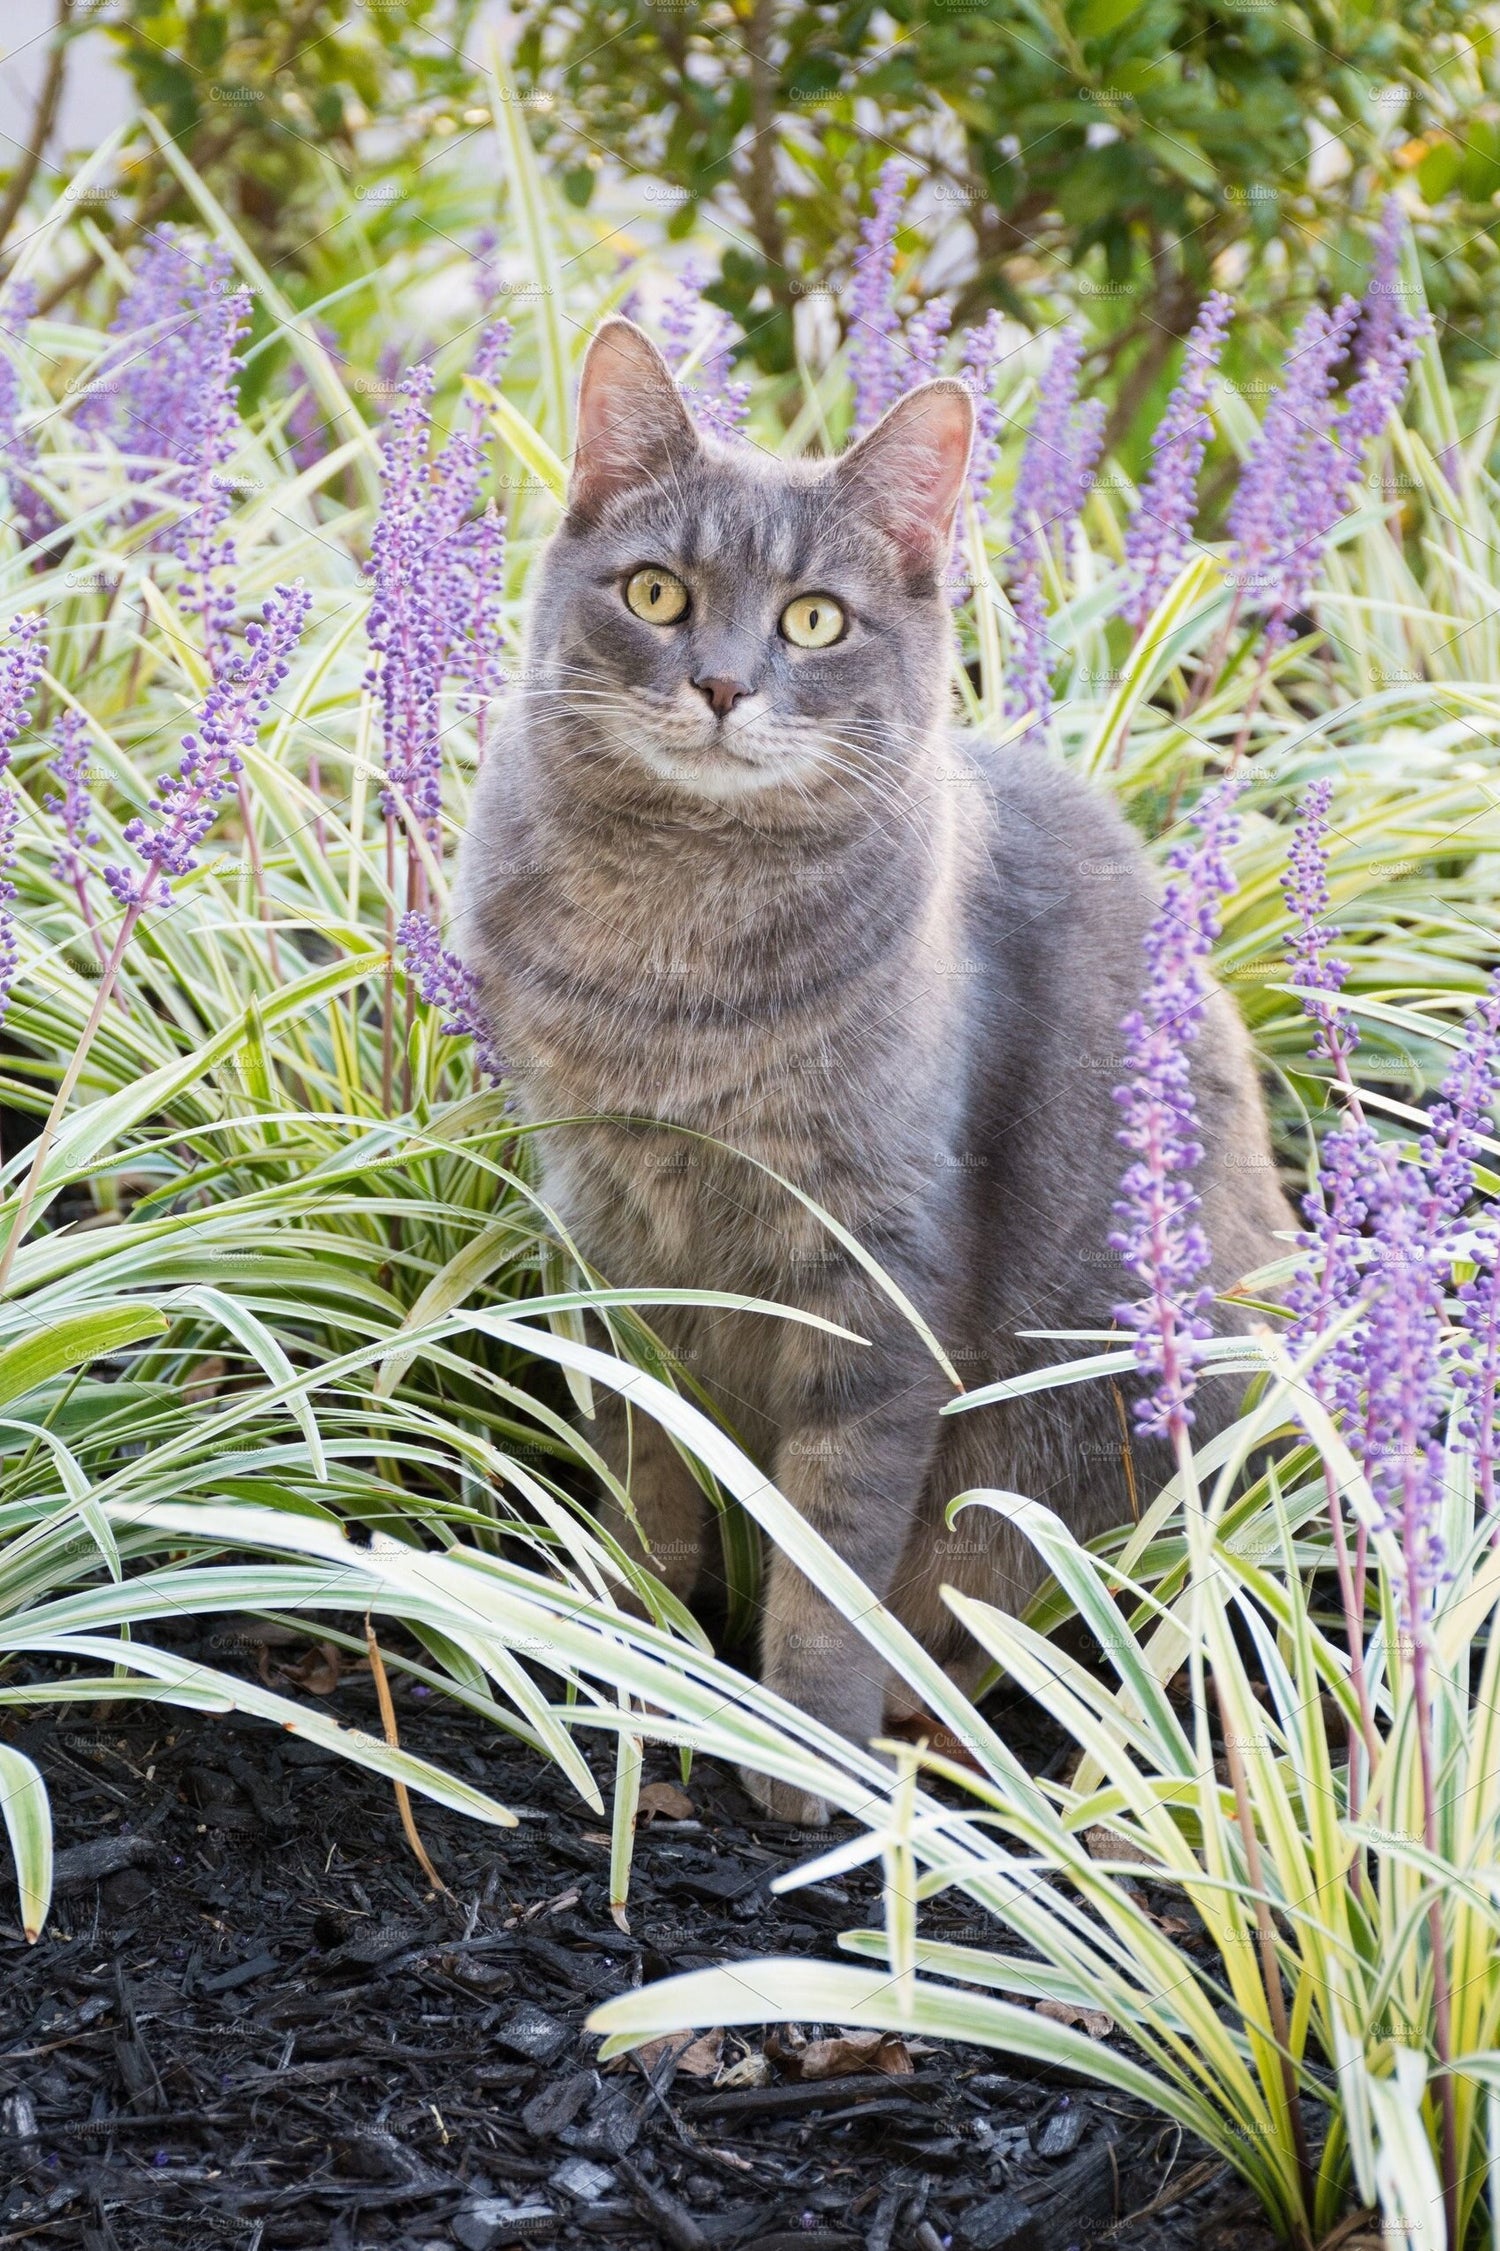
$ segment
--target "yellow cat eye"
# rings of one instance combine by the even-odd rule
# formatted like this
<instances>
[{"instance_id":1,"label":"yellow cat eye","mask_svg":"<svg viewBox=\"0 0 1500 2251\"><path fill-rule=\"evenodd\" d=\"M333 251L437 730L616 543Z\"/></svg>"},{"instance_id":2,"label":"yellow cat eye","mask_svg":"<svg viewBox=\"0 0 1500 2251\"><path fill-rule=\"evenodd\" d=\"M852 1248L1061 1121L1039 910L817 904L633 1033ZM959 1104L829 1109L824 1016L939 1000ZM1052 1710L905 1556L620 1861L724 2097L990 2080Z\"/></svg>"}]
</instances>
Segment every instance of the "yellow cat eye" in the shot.
<instances>
[{"instance_id":1,"label":"yellow cat eye","mask_svg":"<svg viewBox=\"0 0 1500 2251\"><path fill-rule=\"evenodd\" d=\"M842 608L830 595L815 593L798 597L788 604L780 617L780 631L792 645L806 649L820 649L830 646L842 636L845 628L845 617Z\"/></svg>"},{"instance_id":2,"label":"yellow cat eye","mask_svg":"<svg viewBox=\"0 0 1500 2251\"><path fill-rule=\"evenodd\" d=\"M632 614L654 624L667 625L681 620L689 605L688 589L675 574L659 566L647 566L635 572L625 586L625 600Z\"/></svg>"}]
</instances>

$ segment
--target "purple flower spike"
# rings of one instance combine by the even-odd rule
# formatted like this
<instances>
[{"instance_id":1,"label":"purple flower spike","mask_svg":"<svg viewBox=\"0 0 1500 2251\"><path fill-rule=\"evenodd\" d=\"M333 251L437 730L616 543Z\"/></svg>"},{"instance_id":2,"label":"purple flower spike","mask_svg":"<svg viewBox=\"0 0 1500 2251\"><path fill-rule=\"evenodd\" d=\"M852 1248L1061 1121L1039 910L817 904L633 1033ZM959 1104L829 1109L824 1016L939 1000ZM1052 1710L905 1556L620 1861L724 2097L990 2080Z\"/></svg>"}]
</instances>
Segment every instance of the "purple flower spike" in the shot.
<instances>
[{"instance_id":1,"label":"purple flower spike","mask_svg":"<svg viewBox=\"0 0 1500 2251\"><path fill-rule=\"evenodd\" d=\"M49 768L62 785L62 795L48 795L43 809L60 824L62 835L52 866L53 874L82 893L88 871L84 852L101 844L100 834L91 826L93 810L89 787L89 738L86 723L78 712L70 709L62 714L55 732L56 749Z\"/></svg>"},{"instance_id":2,"label":"purple flower spike","mask_svg":"<svg viewBox=\"0 0 1500 2251\"><path fill-rule=\"evenodd\" d=\"M453 655L452 669L463 685L460 706L476 715L482 755L487 711L503 686L505 678L501 658L505 638L502 621L506 534L493 501L476 522L466 528L462 548L467 587L466 630Z\"/></svg>"},{"instance_id":3,"label":"purple flower spike","mask_svg":"<svg viewBox=\"0 0 1500 2251\"><path fill-rule=\"evenodd\" d=\"M1304 1256L1286 1291L1291 1318L1287 1342L1296 1357L1361 1302L1366 1292L1365 1231L1380 1163L1379 1142L1365 1119L1346 1064L1360 1036L1351 1017L1335 1003L1349 972L1346 964L1326 950L1341 933L1328 923L1327 842L1332 783L1324 777L1310 785L1303 798L1282 887L1297 927L1283 940L1293 964L1289 981L1299 990L1304 1011L1317 1027L1312 1055L1333 1061L1347 1087L1348 1113L1324 1139L1318 1176L1301 1200L1305 1226L1298 1239ZM1356 1323L1315 1361L1310 1378L1314 1393L1331 1412L1341 1412L1351 1432L1361 1412L1364 1357L1363 1323Z\"/></svg>"},{"instance_id":4,"label":"purple flower spike","mask_svg":"<svg viewBox=\"0 0 1500 2251\"><path fill-rule=\"evenodd\" d=\"M201 617L209 672L216 678L229 658L235 603L235 591L222 575L235 566L235 544L222 528L234 506L235 488L225 469L239 446L241 432L235 383L243 362L236 349L249 327L249 292L241 289L217 301L199 322L200 380L191 400L178 450L183 472L176 486L187 507L172 533L172 549L190 576L177 589L187 614Z\"/></svg>"},{"instance_id":5,"label":"purple flower spike","mask_svg":"<svg viewBox=\"0 0 1500 2251\"><path fill-rule=\"evenodd\" d=\"M298 471L308 470L321 458L325 448L325 435L329 427L327 414L305 372L299 372L299 381L285 426L289 453ZM330 358L341 358L337 336L325 322L315 320L311 325L314 336Z\"/></svg>"},{"instance_id":6,"label":"purple flower spike","mask_svg":"<svg viewBox=\"0 0 1500 2251\"><path fill-rule=\"evenodd\" d=\"M1077 329L1067 328L1059 337L1039 386L1039 396L1018 469L1011 523L1017 646L1004 701L1005 717L1018 721L1028 710L1034 714L1028 740L1042 736L1051 710L1051 653L1046 632L1043 572L1047 556L1063 551L1069 529L1083 503L1103 435L1104 410L1101 402L1080 403L1076 395L1084 345Z\"/></svg>"},{"instance_id":7,"label":"purple flower spike","mask_svg":"<svg viewBox=\"0 0 1500 2251\"><path fill-rule=\"evenodd\" d=\"M994 392L1004 319L996 309L978 327L964 332L961 348L961 377L972 394L974 409L974 435L971 448L968 489L982 524L987 517L989 492L1000 450L1001 414ZM950 567L951 597L954 607L960 606L972 591L967 555L967 536L963 510L955 521L953 551Z\"/></svg>"},{"instance_id":8,"label":"purple flower spike","mask_svg":"<svg viewBox=\"0 0 1500 2251\"><path fill-rule=\"evenodd\" d=\"M1202 1342L1212 1334L1207 1314L1213 1295L1204 1278L1211 1261L1210 1245L1195 1215L1199 1201L1189 1175L1202 1156L1189 1071L1188 1047L1197 1035L1211 986L1205 964L1219 929L1219 902L1236 888L1227 856L1238 829L1234 806L1241 783L1220 783L1198 814L1198 836L1175 847L1167 862L1173 873L1146 937L1147 984L1141 1003L1123 1022L1130 1076L1114 1094L1125 1115L1118 1139L1134 1153L1114 1209L1121 1224L1109 1239L1145 1290L1142 1299L1116 1307L1116 1318L1136 1336L1136 1362L1156 1386L1134 1409L1144 1432L1179 1439L1193 1423L1190 1401Z\"/></svg>"},{"instance_id":9,"label":"purple flower spike","mask_svg":"<svg viewBox=\"0 0 1500 2251\"><path fill-rule=\"evenodd\" d=\"M1442 1581L1445 1558L1441 1529L1444 1476L1443 1428L1447 1410L1440 1344L1446 1324L1444 1285L1447 1259L1432 1233L1421 1174L1385 1150L1372 1172L1370 1194L1373 1259L1368 1311L1363 1331L1363 1361L1366 1389L1365 1429L1358 1447L1372 1492L1401 1548L1404 1566L1402 1592L1403 1628L1415 1638L1429 1623L1432 1597Z\"/></svg>"},{"instance_id":10,"label":"purple flower spike","mask_svg":"<svg viewBox=\"0 0 1500 2251\"><path fill-rule=\"evenodd\" d=\"M994 392L1003 336L1003 315L994 309L978 327L965 331L962 343L962 374L974 397L975 431L970 461L969 490L979 511L984 513L999 454L1001 435L1001 414Z\"/></svg>"},{"instance_id":11,"label":"purple flower spike","mask_svg":"<svg viewBox=\"0 0 1500 2251\"><path fill-rule=\"evenodd\" d=\"M450 673L466 680L476 709L498 683L501 532L497 517L472 521L485 465L484 413L476 411L471 429L458 429L435 461L430 455L432 371L421 364L403 376L382 443L382 497L368 569L375 585L366 636L379 661L366 678L379 697L388 787L381 800L387 819L412 818L435 843L441 814L441 692ZM511 342L510 324L499 320L483 333L474 370L493 382Z\"/></svg>"},{"instance_id":12,"label":"purple flower spike","mask_svg":"<svg viewBox=\"0 0 1500 2251\"><path fill-rule=\"evenodd\" d=\"M203 376L202 325L212 322L230 291L233 268L227 254L219 246L194 243L169 226L156 229L108 329L113 342L88 386L74 419L80 428L108 435L128 455L135 456L129 474L136 483L154 475L160 462L178 459L183 431L193 428Z\"/></svg>"},{"instance_id":13,"label":"purple flower spike","mask_svg":"<svg viewBox=\"0 0 1500 2251\"><path fill-rule=\"evenodd\" d=\"M854 429L857 435L875 424L899 394L893 342L897 327L894 305L896 239L907 166L899 159L888 160L879 174L872 213L862 222L849 315L849 365L855 400Z\"/></svg>"},{"instance_id":14,"label":"purple flower spike","mask_svg":"<svg viewBox=\"0 0 1500 2251\"><path fill-rule=\"evenodd\" d=\"M32 545L56 527L57 520L51 507L35 488L30 478L36 463L36 444L31 432L21 426L21 388L14 362L8 350L0 350L0 472L4 478L8 505L23 547ZM26 330L35 310L35 289L29 281L11 284L0 304L0 330L9 346L18 351L25 349Z\"/></svg>"},{"instance_id":15,"label":"purple flower spike","mask_svg":"<svg viewBox=\"0 0 1500 2251\"><path fill-rule=\"evenodd\" d=\"M1259 439L1245 466L1229 520L1232 548L1230 583L1266 616L1268 641L1273 648L1291 637L1291 619L1309 604L1327 539L1354 502L1368 447L1379 438L1405 390L1411 366L1431 325L1427 317L1408 314L1401 305L1398 272L1401 222L1399 208L1388 206L1377 249L1371 296L1362 308L1346 297L1330 314L1314 306L1297 331L1282 388L1270 404ZM1352 342L1356 344L1360 369L1342 410L1335 412L1331 398L1337 367Z\"/></svg>"},{"instance_id":16,"label":"purple flower spike","mask_svg":"<svg viewBox=\"0 0 1500 2251\"><path fill-rule=\"evenodd\" d=\"M1379 439L1404 394L1411 367L1432 330L1431 316L1423 309L1413 313L1405 308L1406 289L1399 276L1405 220L1397 197L1388 197L1377 234L1370 281L1361 307L1358 340L1359 372L1333 434L1341 457L1340 501L1346 501L1359 477L1367 447Z\"/></svg>"},{"instance_id":17,"label":"purple flower spike","mask_svg":"<svg viewBox=\"0 0 1500 2251\"><path fill-rule=\"evenodd\" d=\"M8 768L12 750L28 718L30 702L45 663L46 648L41 613L31 613L14 621L0 649L0 774ZM0 786L0 1019L3 1023L20 958L13 910L17 891L9 875L15 861L20 804L14 791Z\"/></svg>"},{"instance_id":18,"label":"purple flower spike","mask_svg":"<svg viewBox=\"0 0 1500 2251\"><path fill-rule=\"evenodd\" d=\"M242 752L252 746L275 694L286 676L312 604L302 585L277 587L264 606L262 620L246 627L244 653L233 656L206 699L198 730L182 737L183 754L177 773L164 777L146 815L131 820L123 835L141 857L141 870L106 866L105 881L117 901L124 908L162 907L170 901L170 880L188 874L197 864L196 851L213 824L220 801L233 791L243 767Z\"/></svg>"},{"instance_id":19,"label":"purple flower spike","mask_svg":"<svg viewBox=\"0 0 1500 2251\"><path fill-rule=\"evenodd\" d=\"M933 297L908 322L905 333L906 361L901 388L903 392L937 376L940 372L942 350L952 322L952 305L946 297Z\"/></svg>"},{"instance_id":20,"label":"purple flower spike","mask_svg":"<svg viewBox=\"0 0 1500 2251\"><path fill-rule=\"evenodd\" d=\"M1500 1405L1500 1242L1493 1213L1481 1225L1472 1247L1478 1275L1458 1288L1457 1364L1453 1378L1460 1405L1458 1429L1473 1450L1483 1512L1493 1525L1496 1518L1496 1476L1497 1409Z\"/></svg>"},{"instance_id":21,"label":"purple flower spike","mask_svg":"<svg viewBox=\"0 0 1500 2251\"><path fill-rule=\"evenodd\" d=\"M1327 879L1329 820L1332 784L1326 776L1312 783L1303 796L1282 887L1297 927L1283 940L1293 963L1289 981L1300 993L1305 1014L1319 1027L1311 1052L1316 1059L1346 1060L1358 1043L1359 1034L1351 1015L1333 1004L1348 975L1347 965L1325 951L1342 933L1326 921L1330 903Z\"/></svg>"},{"instance_id":22,"label":"purple flower spike","mask_svg":"<svg viewBox=\"0 0 1500 2251\"><path fill-rule=\"evenodd\" d=\"M661 322L666 362L676 375L702 339L703 347L696 377L679 383L683 399L700 430L727 444L739 439L750 400L751 384L731 378L731 352L736 334L734 324L721 309L706 302L702 294L709 277L703 268L690 261L683 269L664 303Z\"/></svg>"},{"instance_id":23,"label":"purple flower spike","mask_svg":"<svg viewBox=\"0 0 1500 2251\"><path fill-rule=\"evenodd\" d=\"M1012 540L1018 546L1036 537L1058 544L1083 503L1103 434L1103 402L1080 402L1077 394L1083 354L1083 336L1071 326L1060 334L1039 386L1038 401L1021 458L1013 501Z\"/></svg>"},{"instance_id":24,"label":"purple flower spike","mask_svg":"<svg viewBox=\"0 0 1500 2251\"><path fill-rule=\"evenodd\" d=\"M429 599L434 558L429 521L430 485L428 466L433 378L430 366L418 365L401 378L399 400L389 417L383 442L382 503L372 540L370 571L376 584L366 632L371 646L383 660L368 684L378 688L382 711L386 771L390 784L381 801L388 818L402 817L407 808L429 829L434 828L440 811L440 699L445 633Z\"/></svg>"},{"instance_id":25,"label":"purple flower spike","mask_svg":"<svg viewBox=\"0 0 1500 2251\"><path fill-rule=\"evenodd\" d=\"M15 863L20 809L16 793L7 787L0 787L0 1025L4 1022L19 965L19 947L15 926L14 906L17 894L11 873Z\"/></svg>"},{"instance_id":26,"label":"purple flower spike","mask_svg":"<svg viewBox=\"0 0 1500 2251\"><path fill-rule=\"evenodd\" d=\"M1488 1129L1500 1079L1500 970L1496 970L1466 1021L1462 1043L1429 1112L1429 1130L1420 1141L1420 1156L1429 1184L1427 1211L1435 1233L1442 1222L1458 1218L1474 1193L1474 1169L1481 1133Z\"/></svg>"},{"instance_id":27,"label":"purple flower spike","mask_svg":"<svg viewBox=\"0 0 1500 2251\"><path fill-rule=\"evenodd\" d=\"M1351 1108L1350 1114L1324 1138L1318 1179L1301 1200L1305 1226L1297 1238L1304 1257L1285 1293L1292 1318L1286 1344L1295 1358L1362 1301L1366 1288L1364 1232L1380 1162L1378 1139L1361 1114ZM1311 1370L1311 1388L1329 1411L1343 1414L1347 1434L1353 1434L1361 1413L1364 1370L1363 1326L1358 1322L1318 1357Z\"/></svg>"},{"instance_id":28,"label":"purple flower spike","mask_svg":"<svg viewBox=\"0 0 1500 2251\"><path fill-rule=\"evenodd\" d=\"M695 261L689 260L676 278L664 301L660 318L664 355L674 372L689 355L697 339L702 310L702 291L708 279L707 271Z\"/></svg>"},{"instance_id":29,"label":"purple flower spike","mask_svg":"<svg viewBox=\"0 0 1500 2251\"><path fill-rule=\"evenodd\" d=\"M1232 300L1223 292L1213 292L1205 302L1187 342L1182 369L1152 441L1153 463L1126 535L1125 560L1131 588L1122 613L1137 630L1146 622L1186 561L1196 510L1197 480L1211 431L1207 410L1212 381L1232 311Z\"/></svg>"},{"instance_id":30,"label":"purple flower spike","mask_svg":"<svg viewBox=\"0 0 1500 2251\"><path fill-rule=\"evenodd\" d=\"M1362 363L1367 365L1387 357L1410 319L1403 309L1404 292L1400 280L1400 264L1405 222L1399 198L1394 194L1387 195L1375 235L1370 276L1362 306L1360 345Z\"/></svg>"},{"instance_id":31,"label":"purple flower spike","mask_svg":"<svg viewBox=\"0 0 1500 2251\"><path fill-rule=\"evenodd\" d=\"M1358 308L1348 297L1330 314L1315 305L1305 317L1294 339L1282 386L1270 402L1261 433L1244 467L1228 521L1232 544L1230 584L1268 617L1272 645L1289 637L1288 615L1302 607L1318 556L1308 552L1310 507L1326 508L1332 416L1330 397L1336 367L1347 346ZM1310 491L1310 481L1321 472L1324 493Z\"/></svg>"},{"instance_id":32,"label":"purple flower spike","mask_svg":"<svg viewBox=\"0 0 1500 2251\"><path fill-rule=\"evenodd\" d=\"M440 1028L445 1035L468 1038L473 1042L477 1064L484 1076L497 1084L505 1075L505 1066L483 1011L478 977L458 956L442 947L440 932L427 916L411 911L402 917L396 934L407 955L408 968L426 1004L444 1013Z\"/></svg>"},{"instance_id":33,"label":"purple flower spike","mask_svg":"<svg viewBox=\"0 0 1500 2251\"><path fill-rule=\"evenodd\" d=\"M29 612L14 620L0 647L0 774L8 767L13 747L27 720L30 703L46 662L46 643L41 612Z\"/></svg>"}]
</instances>

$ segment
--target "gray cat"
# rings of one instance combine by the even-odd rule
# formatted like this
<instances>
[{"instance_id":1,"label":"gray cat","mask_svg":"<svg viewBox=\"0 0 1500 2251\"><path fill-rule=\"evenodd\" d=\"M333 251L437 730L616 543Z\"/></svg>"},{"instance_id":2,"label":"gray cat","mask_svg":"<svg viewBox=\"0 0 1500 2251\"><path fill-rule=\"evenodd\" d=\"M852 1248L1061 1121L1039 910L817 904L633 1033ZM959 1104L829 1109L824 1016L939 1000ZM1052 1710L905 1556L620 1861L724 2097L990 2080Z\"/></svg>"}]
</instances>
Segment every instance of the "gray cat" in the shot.
<instances>
[{"instance_id":1,"label":"gray cat","mask_svg":"<svg viewBox=\"0 0 1500 2251\"><path fill-rule=\"evenodd\" d=\"M910 1325L815 1218L742 1154L794 1181L857 1237L920 1308L972 1387L1058 1356L1018 1330L1107 1327L1130 1282L1107 1242L1124 1156L1116 1139L1121 1020L1138 999L1156 886L1139 844L1116 812L1041 753L950 732L951 617L943 579L973 431L969 392L951 379L924 384L835 462L789 463L699 438L660 355L631 322L609 319L585 357L567 512L534 580L525 678L506 707L479 782L458 878L459 938L516 1072L527 1119L587 1119L545 1133L544 1188L588 1258L611 1283L710 1286L815 1309L869 1340L868 1349L757 1314L656 1315L657 1327L786 1495L957 1676L980 1665L939 1597L946 1581L1015 1609L1038 1583L1033 1551L995 1517L971 1510L948 1535L943 1504L969 1486L1000 1486L1045 1500L1086 1538L1129 1514L1122 1400L1094 1383L938 1420L951 1389ZM1236 1012L1216 993L1193 1060L1206 1157L1198 1175L1219 1288L1268 1258L1290 1216L1278 1192L1251 1054ZM763 1629L763 1677L809 1713L862 1742L912 1710L859 1635L778 1553L770 1557ZM686 1597L718 1547L698 1486L656 1425L609 1402L601 1448L630 1486L661 1577ZM1169 1464L1137 1439L1133 1473L1153 1493ZM760 1784L764 1803L794 1819L818 1816L780 1785Z\"/></svg>"}]
</instances>

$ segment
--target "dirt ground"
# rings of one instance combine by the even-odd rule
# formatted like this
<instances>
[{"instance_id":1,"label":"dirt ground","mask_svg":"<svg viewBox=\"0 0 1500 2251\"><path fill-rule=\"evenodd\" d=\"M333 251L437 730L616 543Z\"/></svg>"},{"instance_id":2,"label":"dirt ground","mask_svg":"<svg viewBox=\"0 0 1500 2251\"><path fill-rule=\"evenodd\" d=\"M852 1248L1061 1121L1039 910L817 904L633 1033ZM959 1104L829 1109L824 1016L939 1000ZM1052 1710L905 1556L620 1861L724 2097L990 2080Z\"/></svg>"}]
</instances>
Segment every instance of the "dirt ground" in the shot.
<instances>
[{"instance_id":1,"label":"dirt ground","mask_svg":"<svg viewBox=\"0 0 1500 2251\"><path fill-rule=\"evenodd\" d=\"M696 2251L1049 2251L1108 2242L1120 2251L1270 2251L1272 2241L1224 2167L1142 2107L973 2047L841 2041L838 2026L758 2027L598 2070L585 2016L598 1998L678 1969L774 1952L833 1955L838 1930L879 1918L873 1875L773 1897L769 1880L809 1852L809 1837L760 1818L728 1772L698 1761L683 1798L675 1756L648 1753L652 1818L641 1827L626 1935L610 1919L604 1826L554 1768L449 1704L396 1684L403 1741L475 1779L522 1817L515 1831L487 1830L417 1799L420 1831L451 1896L432 1890L404 1842L389 1786L261 1722L202 1718L155 1703L8 1714L2 1731L42 1764L52 1796L60 1855L57 1901L42 1942L22 1943L9 1870L0 1875L0 2242L108 2251L448 2250L601 2242ZM299 1672L342 1720L378 1726L369 1674L319 1675L314 1651ZM923 1927L939 1937L974 1914L934 1902ZM604 1745L590 1752L607 1802L613 1758Z\"/></svg>"}]
</instances>

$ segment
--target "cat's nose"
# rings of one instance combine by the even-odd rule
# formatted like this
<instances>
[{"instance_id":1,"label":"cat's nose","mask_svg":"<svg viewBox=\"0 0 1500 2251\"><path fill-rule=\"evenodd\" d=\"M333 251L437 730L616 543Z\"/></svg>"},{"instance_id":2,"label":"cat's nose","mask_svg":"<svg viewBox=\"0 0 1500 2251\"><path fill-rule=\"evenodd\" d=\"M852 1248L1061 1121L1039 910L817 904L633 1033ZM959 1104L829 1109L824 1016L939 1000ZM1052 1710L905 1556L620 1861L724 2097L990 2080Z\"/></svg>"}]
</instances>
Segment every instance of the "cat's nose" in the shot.
<instances>
[{"instance_id":1,"label":"cat's nose","mask_svg":"<svg viewBox=\"0 0 1500 2251\"><path fill-rule=\"evenodd\" d=\"M730 713L737 702L752 693L751 685L739 680L721 676L698 676L693 679L693 685L705 698L716 716L723 717Z\"/></svg>"}]
</instances>

